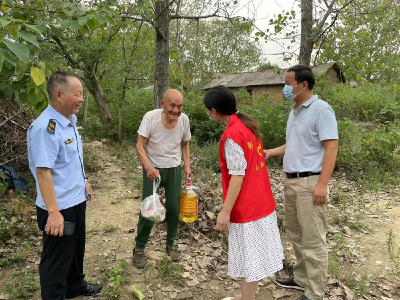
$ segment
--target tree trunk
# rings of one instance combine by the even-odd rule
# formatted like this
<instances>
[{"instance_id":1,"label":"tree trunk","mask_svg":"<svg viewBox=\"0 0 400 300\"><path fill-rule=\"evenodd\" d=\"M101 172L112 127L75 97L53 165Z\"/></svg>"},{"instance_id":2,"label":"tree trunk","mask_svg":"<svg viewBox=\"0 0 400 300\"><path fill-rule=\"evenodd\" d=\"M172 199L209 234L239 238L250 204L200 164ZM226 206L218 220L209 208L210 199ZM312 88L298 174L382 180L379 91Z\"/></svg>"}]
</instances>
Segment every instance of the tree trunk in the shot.
<instances>
[{"instance_id":1,"label":"tree trunk","mask_svg":"<svg viewBox=\"0 0 400 300\"><path fill-rule=\"evenodd\" d=\"M83 122L83 126L86 127L87 123L88 104L88 102L89 92L87 88L85 88L84 91L84 102L85 100L84 107L84 113Z\"/></svg>"},{"instance_id":2,"label":"tree trunk","mask_svg":"<svg viewBox=\"0 0 400 300\"><path fill-rule=\"evenodd\" d=\"M301 0L301 39L299 59L299 64L310 66L311 56L313 48L314 43L312 30L313 22L312 9L313 11L313 0Z\"/></svg>"},{"instance_id":3,"label":"tree trunk","mask_svg":"<svg viewBox=\"0 0 400 300\"><path fill-rule=\"evenodd\" d=\"M110 114L99 82L93 70L92 74L92 78L90 78L90 83L88 87L89 92L91 93L95 100L98 108L102 124L106 126L107 129L112 129L113 125L112 124L112 118Z\"/></svg>"},{"instance_id":4,"label":"tree trunk","mask_svg":"<svg viewBox=\"0 0 400 300\"><path fill-rule=\"evenodd\" d=\"M125 102L126 96L127 84L128 80L125 76L124 83L121 98L118 109L118 142L121 143L122 141L122 110L124 102Z\"/></svg>"},{"instance_id":5,"label":"tree trunk","mask_svg":"<svg viewBox=\"0 0 400 300\"><path fill-rule=\"evenodd\" d=\"M169 1L167 0L157 1L155 5L155 14L157 18L155 22L156 26L155 59L155 72L154 95L154 107L159 109L160 105L159 103L168 87L168 78L169 56L169 11L168 7Z\"/></svg>"}]
</instances>

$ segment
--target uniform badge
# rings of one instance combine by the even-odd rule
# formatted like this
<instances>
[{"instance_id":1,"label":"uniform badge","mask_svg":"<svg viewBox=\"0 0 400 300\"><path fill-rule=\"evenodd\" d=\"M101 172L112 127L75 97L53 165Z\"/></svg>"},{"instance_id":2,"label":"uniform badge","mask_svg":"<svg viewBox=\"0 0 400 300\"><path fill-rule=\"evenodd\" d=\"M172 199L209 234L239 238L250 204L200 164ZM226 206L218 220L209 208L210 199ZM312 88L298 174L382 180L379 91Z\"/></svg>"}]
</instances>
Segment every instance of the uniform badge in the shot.
<instances>
[{"instance_id":1,"label":"uniform badge","mask_svg":"<svg viewBox=\"0 0 400 300\"><path fill-rule=\"evenodd\" d=\"M69 144L73 142L73 140L75 139L71 138L67 140L66 139L65 144Z\"/></svg>"},{"instance_id":2,"label":"uniform badge","mask_svg":"<svg viewBox=\"0 0 400 300\"><path fill-rule=\"evenodd\" d=\"M55 133L56 123L55 119L49 119L48 128L47 126L47 131L52 134L54 134Z\"/></svg>"}]
</instances>

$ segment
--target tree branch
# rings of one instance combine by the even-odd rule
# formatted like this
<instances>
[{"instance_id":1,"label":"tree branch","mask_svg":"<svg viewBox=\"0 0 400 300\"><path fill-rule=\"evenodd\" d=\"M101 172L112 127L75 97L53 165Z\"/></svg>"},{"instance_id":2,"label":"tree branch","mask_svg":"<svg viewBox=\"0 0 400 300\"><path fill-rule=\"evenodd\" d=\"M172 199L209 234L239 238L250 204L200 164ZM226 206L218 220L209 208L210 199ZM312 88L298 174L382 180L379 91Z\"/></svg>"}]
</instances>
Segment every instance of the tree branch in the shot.
<instances>
[{"instance_id":1,"label":"tree branch","mask_svg":"<svg viewBox=\"0 0 400 300\"><path fill-rule=\"evenodd\" d=\"M329 5L327 10L321 21L320 20L318 27L317 25L316 32L317 34L322 31L322 29L328 17L331 13L333 9L333 6L336 4L337 0L332 0L330 5Z\"/></svg>"},{"instance_id":2,"label":"tree branch","mask_svg":"<svg viewBox=\"0 0 400 300\"><path fill-rule=\"evenodd\" d=\"M64 55L69 62L72 67L78 69L79 69L77 62L72 58L61 41L57 36L53 35L52 36L51 36L55 42L56 42L62 51Z\"/></svg>"},{"instance_id":3,"label":"tree branch","mask_svg":"<svg viewBox=\"0 0 400 300\"><path fill-rule=\"evenodd\" d=\"M23 108L21 109L17 112L12 115L6 119L1 123L0 122L0 127L1 127L13 118L18 115L22 113L25 109L26 108Z\"/></svg>"}]
</instances>

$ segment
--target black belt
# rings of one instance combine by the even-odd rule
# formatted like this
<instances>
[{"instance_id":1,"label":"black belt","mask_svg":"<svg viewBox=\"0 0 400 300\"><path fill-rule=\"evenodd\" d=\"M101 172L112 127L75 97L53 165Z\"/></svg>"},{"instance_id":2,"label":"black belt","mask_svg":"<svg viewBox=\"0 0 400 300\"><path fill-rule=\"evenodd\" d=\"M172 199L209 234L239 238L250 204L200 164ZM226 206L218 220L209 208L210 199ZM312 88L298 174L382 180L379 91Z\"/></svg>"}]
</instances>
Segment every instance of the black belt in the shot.
<instances>
[{"instance_id":1,"label":"black belt","mask_svg":"<svg viewBox=\"0 0 400 300\"><path fill-rule=\"evenodd\" d=\"M298 173L285 173L287 178L290 179L296 178L307 177L316 175L320 175L322 173L320 172L316 173L310 172L302 172Z\"/></svg>"}]
</instances>

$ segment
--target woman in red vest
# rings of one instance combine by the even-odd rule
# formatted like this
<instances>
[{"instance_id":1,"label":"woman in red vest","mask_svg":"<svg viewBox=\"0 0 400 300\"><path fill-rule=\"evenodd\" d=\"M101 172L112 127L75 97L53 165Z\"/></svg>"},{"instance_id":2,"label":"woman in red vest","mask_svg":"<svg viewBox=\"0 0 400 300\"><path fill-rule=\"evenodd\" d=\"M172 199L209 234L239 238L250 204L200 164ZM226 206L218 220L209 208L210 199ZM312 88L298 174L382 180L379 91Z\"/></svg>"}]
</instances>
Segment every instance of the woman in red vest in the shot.
<instances>
[{"instance_id":1,"label":"woman in red vest","mask_svg":"<svg viewBox=\"0 0 400 300\"><path fill-rule=\"evenodd\" d=\"M264 156L261 135L257 124L250 116L237 111L235 95L227 88L220 85L211 89L205 94L204 103L210 118L224 124L226 128L220 140L219 157L222 176L222 181L224 200L223 208L218 215L216 229L220 231L229 231L228 275L235 277L241 277L241 297L229 297L222 300L254 300L257 288L258 281L272 275L283 268L282 261L284 257L275 210L275 203L272 192Z\"/></svg>"}]
</instances>

